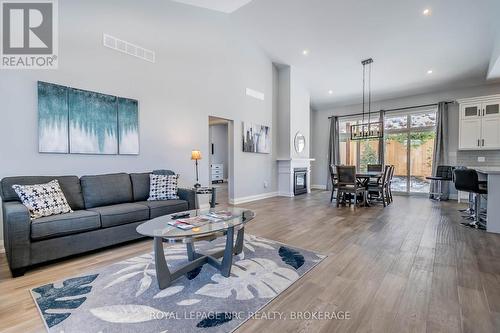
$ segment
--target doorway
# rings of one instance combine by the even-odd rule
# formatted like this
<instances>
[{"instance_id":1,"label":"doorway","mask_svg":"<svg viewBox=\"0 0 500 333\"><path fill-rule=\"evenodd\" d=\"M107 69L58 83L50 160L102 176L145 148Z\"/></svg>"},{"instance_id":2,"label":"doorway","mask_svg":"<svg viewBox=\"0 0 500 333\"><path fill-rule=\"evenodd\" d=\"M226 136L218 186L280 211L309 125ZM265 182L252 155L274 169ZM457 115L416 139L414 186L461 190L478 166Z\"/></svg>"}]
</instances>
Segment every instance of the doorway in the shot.
<instances>
[{"instance_id":1,"label":"doorway","mask_svg":"<svg viewBox=\"0 0 500 333\"><path fill-rule=\"evenodd\" d=\"M432 109L386 115L384 120L385 128L384 147L386 164L391 164L395 166L395 172L392 184L392 191L407 194L428 194L430 187L430 181L425 178L432 175L432 163L435 137L436 135L436 110Z\"/></svg>"},{"instance_id":2,"label":"doorway","mask_svg":"<svg viewBox=\"0 0 500 333\"><path fill-rule=\"evenodd\" d=\"M232 138L230 134L232 129L232 121L217 117L209 116L209 171L208 169L210 187L211 186L216 188L216 198L217 204L225 206L229 203L230 192L230 181L232 173L232 156L230 147L231 147Z\"/></svg>"}]
</instances>

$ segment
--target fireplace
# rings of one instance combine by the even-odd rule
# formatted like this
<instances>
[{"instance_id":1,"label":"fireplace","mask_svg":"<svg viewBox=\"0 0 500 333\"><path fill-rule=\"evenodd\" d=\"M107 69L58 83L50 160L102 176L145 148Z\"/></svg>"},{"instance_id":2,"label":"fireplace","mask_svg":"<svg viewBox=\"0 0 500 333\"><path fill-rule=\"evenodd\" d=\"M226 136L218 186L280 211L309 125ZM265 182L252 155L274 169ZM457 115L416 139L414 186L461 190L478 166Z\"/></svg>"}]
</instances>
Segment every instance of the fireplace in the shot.
<instances>
[{"instance_id":1,"label":"fireplace","mask_svg":"<svg viewBox=\"0 0 500 333\"><path fill-rule=\"evenodd\" d=\"M298 195L307 193L307 168L294 168L294 195Z\"/></svg>"}]
</instances>

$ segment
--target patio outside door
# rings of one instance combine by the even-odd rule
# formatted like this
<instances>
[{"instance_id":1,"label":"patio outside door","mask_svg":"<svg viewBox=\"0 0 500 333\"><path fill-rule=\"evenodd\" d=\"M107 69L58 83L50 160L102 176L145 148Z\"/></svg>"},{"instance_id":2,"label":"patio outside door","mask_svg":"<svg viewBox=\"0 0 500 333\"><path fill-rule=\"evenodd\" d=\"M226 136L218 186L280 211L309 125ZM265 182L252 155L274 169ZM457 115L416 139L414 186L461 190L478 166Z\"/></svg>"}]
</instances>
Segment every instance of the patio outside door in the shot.
<instances>
[{"instance_id":1,"label":"patio outside door","mask_svg":"<svg viewBox=\"0 0 500 333\"><path fill-rule=\"evenodd\" d=\"M434 144L436 132L436 111L434 109L421 111L401 113L394 113L386 114L384 121L385 125L384 150L386 164L391 164L395 166L395 173L393 181L392 190L395 192L411 194L412 193L420 193L425 194L429 192L430 182L424 179L432 174L432 163Z\"/></svg>"}]
</instances>

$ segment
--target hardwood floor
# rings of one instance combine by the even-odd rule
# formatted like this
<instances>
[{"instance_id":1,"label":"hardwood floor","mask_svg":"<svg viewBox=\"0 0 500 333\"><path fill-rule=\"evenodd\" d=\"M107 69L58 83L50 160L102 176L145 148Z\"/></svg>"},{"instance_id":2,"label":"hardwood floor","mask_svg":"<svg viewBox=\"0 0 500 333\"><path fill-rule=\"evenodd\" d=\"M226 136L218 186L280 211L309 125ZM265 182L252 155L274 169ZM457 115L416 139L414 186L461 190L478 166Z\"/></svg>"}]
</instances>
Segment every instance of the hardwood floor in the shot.
<instances>
[{"instance_id":1,"label":"hardwood floor","mask_svg":"<svg viewBox=\"0 0 500 333\"><path fill-rule=\"evenodd\" d=\"M256 211L258 217L246 228L250 233L329 255L326 259L263 309L269 313L276 311L288 316L293 312L316 312L349 311L350 320L277 320L251 319L241 326L236 332L500 332L500 235L490 234L461 227L457 202L433 202L424 198L395 197L395 203L384 209L380 206L365 208L336 208L329 201L329 192L316 191L311 194L293 199L279 197L242 205ZM151 250L151 241L141 241L59 262L30 271L23 277L11 279L4 254L0 254L0 332L43 332L43 326L28 290L32 287L79 274Z\"/></svg>"}]
</instances>

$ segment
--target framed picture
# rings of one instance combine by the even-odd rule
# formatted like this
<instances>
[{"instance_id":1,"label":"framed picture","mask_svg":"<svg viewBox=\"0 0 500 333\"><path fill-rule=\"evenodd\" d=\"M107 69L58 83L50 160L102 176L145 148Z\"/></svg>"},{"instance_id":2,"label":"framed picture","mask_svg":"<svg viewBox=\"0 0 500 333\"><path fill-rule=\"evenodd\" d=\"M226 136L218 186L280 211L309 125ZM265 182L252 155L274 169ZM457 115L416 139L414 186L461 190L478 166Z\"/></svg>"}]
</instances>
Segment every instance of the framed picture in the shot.
<instances>
[{"instance_id":1,"label":"framed picture","mask_svg":"<svg viewBox=\"0 0 500 333\"><path fill-rule=\"evenodd\" d=\"M259 125L247 122L243 122L243 135L242 139L243 145L243 152L262 153L268 154L271 153L271 140L270 127L262 125Z\"/></svg>"},{"instance_id":2,"label":"framed picture","mask_svg":"<svg viewBox=\"0 0 500 333\"><path fill-rule=\"evenodd\" d=\"M122 98L118 98L118 130L119 154L124 155L135 155L139 154L139 134L138 111L138 104L137 100Z\"/></svg>"},{"instance_id":3,"label":"framed picture","mask_svg":"<svg viewBox=\"0 0 500 333\"><path fill-rule=\"evenodd\" d=\"M130 99L38 81L39 145L39 152L46 153L98 154L107 155L121 154L126 155L139 155L139 139L138 100Z\"/></svg>"},{"instance_id":4,"label":"framed picture","mask_svg":"<svg viewBox=\"0 0 500 333\"><path fill-rule=\"evenodd\" d=\"M70 89L69 96L69 117L70 139L70 153L77 154L118 154L117 111L117 97L76 89Z\"/></svg>"},{"instance_id":5,"label":"framed picture","mask_svg":"<svg viewBox=\"0 0 500 333\"><path fill-rule=\"evenodd\" d=\"M68 105L67 101L68 97L68 88L63 86L38 82L38 121L39 129L38 133L39 153L69 153L69 122Z\"/></svg>"}]
</instances>

